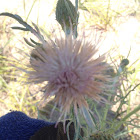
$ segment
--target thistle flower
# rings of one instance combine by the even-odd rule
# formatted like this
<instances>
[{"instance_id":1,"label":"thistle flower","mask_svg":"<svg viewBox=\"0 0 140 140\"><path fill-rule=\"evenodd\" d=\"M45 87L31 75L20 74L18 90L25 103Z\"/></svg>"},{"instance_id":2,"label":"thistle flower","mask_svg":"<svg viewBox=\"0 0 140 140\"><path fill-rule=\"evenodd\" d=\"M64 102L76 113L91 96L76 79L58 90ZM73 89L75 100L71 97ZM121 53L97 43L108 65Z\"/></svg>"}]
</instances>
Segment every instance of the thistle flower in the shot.
<instances>
[{"instance_id":1,"label":"thistle flower","mask_svg":"<svg viewBox=\"0 0 140 140\"><path fill-rule=\"evenodd\" d=\"M48 37L47 42L42 35L38 27L33 23L34 28L28 24L19 16L8 13L1 13L0 16L8 16L13 18L25 27L12 27L13 29L17 29L25 31L29 31L33 34L39 39L41 43L38 43L30 38L30 43L26 38L25 41L26 43L35 48L31 52L30 59L30 63L31 64L27 65L27 69L18 68L27 73L29 83L41 83L47 81L47 83L45 86L46 91L44 93L44 101L50 97L55 95L55 101L60 107L62 113L58 121L59 121L63 115L65 119L70 111L71 106L73 105L75 116L79 123L78 112L79 108L85 118L87 123L90 127L94 129L93 122L89 112L89 108L87 103L86 98L90 98L98 102L105 100L101 95L106 87L107 87L105 83L108 81L108 76L104 73L108 69L104 62L105 56L103 55L99 57L95 58L97 51L96 44L93 45L89 40L89 36L87 40L84 33L82 38L80 35L76 38L73 37L73 23L70 19L70 25L71 30L70 34L64 37L60 36L60 38L56 35L54 41ZM97 40L98 37L94 39Z\"/></svg>"},{"instance_id":2,"label":"thistle flower","mask_svg":"<svg viewBox=\"0 0 140 140\"><path fill-rule=\"evenodd\" d=\"M104 62L102 61L106 60L104 55L97 58L94 57L97 52L96 46L91 43L92 42L87 41L85 36L81 37L79 36L76 40L71 34L66 37L61 37L59 38L55 36L55 41L48 39L46 42L45 39L42 43L42 46L35 47L31 52L30 63L29 68L31 69L27 72L28 76L28 81L34 83L41 83L47 81L47 83L45 86L44 101L50 97L55 95L54 99L57 105L59 105L62 111L62 115L60 116L59 121L63 115L65 119L70 110L71 106L73 106L76 117L78 113L78 109L81 109L81 111L87 120L90 126L91 121L90 117L88 113L88 105L86 99L87 97L99 102L105 99L100 95L105 87L106 89L105 81L109 80L108 79L107 75L104 74L104 72L107 68Z\"/></svg>"}]
</instances>

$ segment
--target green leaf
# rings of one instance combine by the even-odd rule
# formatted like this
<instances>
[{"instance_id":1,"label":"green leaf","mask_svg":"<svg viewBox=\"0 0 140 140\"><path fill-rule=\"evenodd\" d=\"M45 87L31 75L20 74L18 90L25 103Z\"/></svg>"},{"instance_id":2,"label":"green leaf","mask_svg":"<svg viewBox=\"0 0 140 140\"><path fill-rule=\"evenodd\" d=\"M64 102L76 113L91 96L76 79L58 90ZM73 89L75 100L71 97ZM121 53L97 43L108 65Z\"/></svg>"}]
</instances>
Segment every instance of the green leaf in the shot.
<instances>
[{"instance_id":1,"label":"green leaf","mask_svg":"<svg viewBox=\"0 0 140 140\"><path fill-rule=\"evenodd\" d=\"M13 29L21 30L25 31L29 31L29 29L21 27L10 27Z\"/></svg>"},{"instance_id":2,"label":"green leaf","mask_svg":"<svg viewBox=\"0 0 140 140\"><path fill-rule=\"evenodd\" d=\"M35 45L42 46L42 44L37 42L30 38L31 42L35 44Z\"/></svg>"},{"instance_id":3,"label":"green leaf","mask_svg":"<svg viewBox=\"0 0 140 140\"><path fill-rule=\"evenodd\" d=\"M24 40L28 45L32 47L36 47L37 46L31 43L25 38L24 39Z\"/></svg>"},{"instance_id":4,"label":"green leaf","mask_svg":"<svg viewBox=\"0 0 140 140\"><path fill-rule=\"evenodd\" d=\"M25 28L33 33L34 32L36 32L31 26L24 21L23 20L19 15L16 15L6 12L2 13L1 12L0 16L6 16L10 17L14 19L24 26L25 27L27 27Z\"/></svg>"}]
</instances>

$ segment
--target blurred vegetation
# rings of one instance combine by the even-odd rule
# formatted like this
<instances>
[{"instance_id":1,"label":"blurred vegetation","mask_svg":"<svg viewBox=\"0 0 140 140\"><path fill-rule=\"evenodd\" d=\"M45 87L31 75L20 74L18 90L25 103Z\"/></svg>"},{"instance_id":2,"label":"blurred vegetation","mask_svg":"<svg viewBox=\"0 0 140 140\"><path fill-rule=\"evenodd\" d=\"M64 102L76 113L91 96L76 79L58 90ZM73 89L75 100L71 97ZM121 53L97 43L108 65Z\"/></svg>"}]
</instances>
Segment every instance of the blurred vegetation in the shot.
<instances>
[{"instance_id":1,"label":"blurred vegetation","mask_svg":"<svg viewBox=\"0 0 140 140\"><path fill-rule=\"evenodd\" d=\"M136 140L140 138L134 134L136 130L140 129L140 104L133 105L134 101L139 96L140 86L138 75L140 71L140 61L139 59L132 63L130 62L125 65L125 63L128 59L129 62L129 53L127 58L123 56L121 56L118 51L118 55L114 57L110 57L109 62L110 60L112 64L113 74L112 76L114 80L114 86L112 91L116 91L113 93L109 93L114 95L113 98L109 95L108 99L113 105L108 105L97 104L89 99L88 101L91 109L95 114L95 116L92 116L96 127L94 132L89 129L90 128L85 127L83 129L85 133L85 138L93 138L97 137L98 138L101 134L107 137L108 136L112 138L112 134L115 139L123 140L129 134L132 140ZM22 111L28 115L32 117L38 117L42 119L49 120L57 120L57 116L60 112L57 106L54 112L55 115L50 119L51 110L53 109L55 105L53 101L49 102L43 109L37 111L36 105L39 101L39 97L33 94L39 91L39 87L35 88L35 86L31 86L23 84L24 73L15 68L22 64L13 59L13 55L11 50L15 47L12 43L16 36L11 30L8 30L9 27L13 22L7 20L7 18L2 18L0 26L0 43L1 41L0 50L0 104L3 108L1 111L3 115L8 110L17 110ZM139 20L140 18L140 0L130 0L127 2L133 2L132 6L129 4L123 7L122 1L120 0L79 0L79 9L85 12L84 18L87 26L95 26L99 29L105 31L112 29L115 31L115 26L114 25L118 24L118 19L123 17L134 16ZM38 0L34 0L25 21L28 21L30 13L31 13L35 3ZM84 127L87 124L82 117L81 121ZM27 2L23 1L23 6L26 13L26 3ZM72 113L70 115L71 119L75 119ZM44 32L48 32L48 29L44 29ZM22 36L23 37L28 34L23 33ZM12 68L11 64L17 66ZM24 44L22 43L19 45L24 46ZM21 60L23 61L25 60L20 58ZM24 50L24 47L21 49ZM78 135L78 128L77 133Z\"/></svg>"},{"instance_id":2,"label":"blurred vegetation","mask_svg":"<svg viewBox=\"0 0 140 140\"><path fill-rule=\"evenodd\" d=\"M11 19L9 20L6 16L6 18L1 17L0 32L1 32L0 37L0 43L1 41L0 48L0 104L2 107L1 112L0 110L0 115L4 115L8 111L13 110L17 110L25 112L28 116L29 115L33 117L36 117L36 107L35 105L37 101L35 97L31 95L28 85L23 84L24 76L24 74L23 72L18 70L19 69L15 68L22 64L18 63L22 60L23 62L22 56L19 61L14 58L17 53L19 53L21 54L20 50L16 48L15 42L16 37L12 30L11 31L10 26L14 23ZM25 48L22 43L20 44L22 49ZM24 37L25 33L22 33L22 37Z\"/></svg>"},{"instance_id":3,"label":"blurred vegetation","mask_svg":"<svg viewBox=\"0 0 140 140\"><path fill-rule=\"evenodd\" d=\"M129 15L137 15L138 18L139 16L139 10L140 6L138 1L128 0L129 1L115 0L84 0L86 1L79 0L79 8L86 11L90 13L90 16L85 15L85 18L88 25L97 26L97 28L101 30L105 30L105 31L111 28L111 29L115 30L115 29L114 25L116 24L118 19L123 17L127 17Z\"/></svg>"}]
</instances>

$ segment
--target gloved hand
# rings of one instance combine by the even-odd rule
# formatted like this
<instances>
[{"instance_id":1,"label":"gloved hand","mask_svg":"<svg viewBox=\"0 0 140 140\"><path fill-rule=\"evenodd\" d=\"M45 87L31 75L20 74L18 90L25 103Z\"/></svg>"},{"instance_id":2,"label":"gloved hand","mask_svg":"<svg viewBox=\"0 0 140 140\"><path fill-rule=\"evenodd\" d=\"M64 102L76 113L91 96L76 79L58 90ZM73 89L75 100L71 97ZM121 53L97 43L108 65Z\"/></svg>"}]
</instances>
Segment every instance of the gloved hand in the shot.
<instances>
[{"instance_id":1,"label":"gloved hand","mask_svg":"<svg viewBox=\"0 0 140 140\"><path fill-rule=\"evenodd\" d=\"M23 113L18 111L13 111L5 115L0 118L0 140L69 140L67 139L67 135L68 134L64 133L63 123L61 122L58 123L57 128L55 128L55 123L46 122L42 120L34 119L29 117ZM73 140L75 132L74 125L74 123L71 123L69 127L69 134L70 140ZM66 121L66 126L69 122L70 121ZM82 130L81 132L83 133Z\"/></svg>"},{"instance_id":2,"label":"gloved hand","mask_svg":"<svg viewBox=\"0 0 140 140\"><path fill-rule=\"evenodd\" d=\"M31 136L32 136L41 129L44 128L46 128L47 134L46 132L45 139L47 140L56 140L57 127L56 129L55 127L55 123L52 123L46 122L42 120L34 119L29 117L23 113L18 111L13 111L5 115L0 118L0 140L30 140L35 140L35 138L31 138ZM43 136L43 131L42 134Z\"/></svg>"}]
</instances>

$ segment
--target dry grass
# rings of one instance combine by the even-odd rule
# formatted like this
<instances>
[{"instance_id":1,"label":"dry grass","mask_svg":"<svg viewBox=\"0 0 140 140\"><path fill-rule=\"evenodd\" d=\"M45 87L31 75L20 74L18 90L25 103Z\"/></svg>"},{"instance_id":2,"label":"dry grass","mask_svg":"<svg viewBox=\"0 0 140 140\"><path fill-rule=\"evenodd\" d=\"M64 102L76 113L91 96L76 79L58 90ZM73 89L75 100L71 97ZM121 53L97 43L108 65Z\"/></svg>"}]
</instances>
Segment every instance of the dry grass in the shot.
<instances>
[{"instance_id":1,"label":"dry grass","mask_svg":"<svg viewBox=\"0 0 140 140\"><path fill-rule=\"evenodd\" d=\"M18 73L18 76L22 76L24 74L10 67L7 60L12 59L13 57L24 61L19 52L19 48L28 52L27 47L23 41L23 37L27 36L27 34L24 34L19 31L13 31L9 28L14 25L15 25L15 21L11 19L3 17L1 17L0 24L0 55L8 58L4 59L0 59L1 67L7 67L2 72L0 67L0 75L2 77L3 81L0 78L0 105L1 107L0 112L0 116L4 115L10 110L19 110L25 112L26 114L36 118L37 116L36 104L39 98L40 97L34 96L30 96L39 90L39 87L35 85L30 87L21 85L22 78L16 77L12 78L10 77L11 73L15 76L15 73ZM132 15L121 17L117 19L118 23L111 23L116 28L115 33L111 28L104 33L105 39L101 46L99 50L101 55L112 48L116 50L111 54L113 58L116 54L118 56L114 61L119 65L121 59L127 57L129 53L129 59L130 63L127 67L130 71L135 71L126 81L126 87L140 83L140 74L139 70L140 66L138 61L133 65L132 65L135 61L140 59L140 39L139 41L140 35L140 22L138 12L136 15ZM41 0L32 1L30 0L25 0L25 3L18 0L7 0L1 3L0 12L10 12L14 14L18 14L29 22L32 21L40 26L44 28L51 28L53 22L55 25L55 16L53 11L55 6L56 0L49 1ZM127 108L128 112L136 107L136 105L139 105L140 97L140 88L138 87L135 91L130 94L128 101L129 101L128 106L124 106L124 108ZM87 17L87 12L80 11L81 15L79 22L81 24L85 23L84 13ZM140 132L137 128L134 132L140 135ZM136 123L140 125L140 121ZM116 105L113 109L114 110L116 109ZM32 5L33 6L32 10L31 10ZM93 23L89 23L89 25ZM131 52L130 49L131 47ZM130 55L129 52L130 51Z\"/></svg>"}]
</instances>

